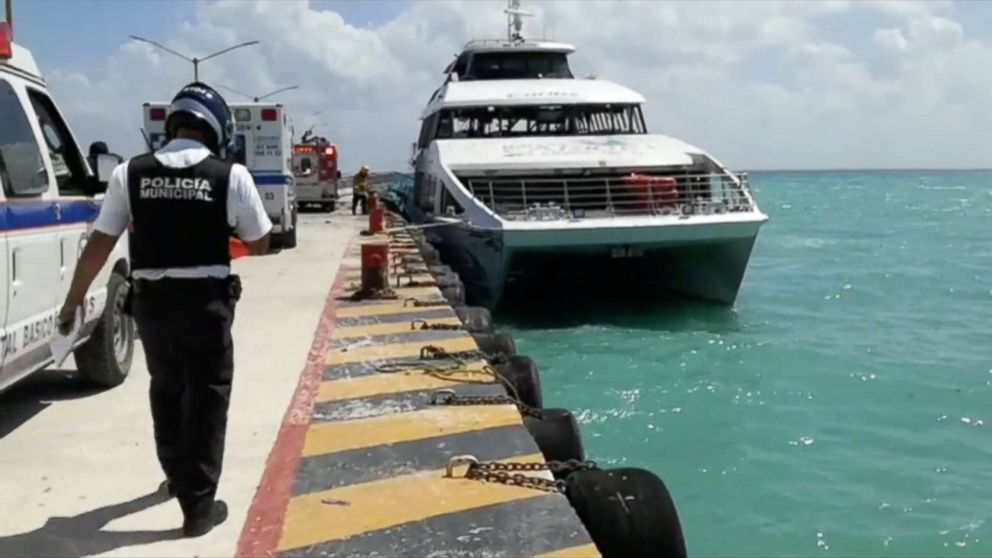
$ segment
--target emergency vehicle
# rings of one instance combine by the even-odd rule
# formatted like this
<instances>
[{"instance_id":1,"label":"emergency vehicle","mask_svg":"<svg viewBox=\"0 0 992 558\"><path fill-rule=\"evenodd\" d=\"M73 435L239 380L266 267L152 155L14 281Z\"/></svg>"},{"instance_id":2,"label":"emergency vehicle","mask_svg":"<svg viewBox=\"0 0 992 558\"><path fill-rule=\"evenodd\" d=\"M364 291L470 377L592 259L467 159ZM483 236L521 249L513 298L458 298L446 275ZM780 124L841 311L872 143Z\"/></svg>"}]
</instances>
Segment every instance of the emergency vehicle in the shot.
<instances>
[{"instance_id":1,"label":"emergency vehicle","mask_svg":"<svg viewBox=\"0 0 992 558\"><path fill-rule=\"evenodd\" d=\"M298 205L314 204L327 211L334 211L338 197L338 187L341 174L338 168L338 149L321 137L309 138L305 133L302 142L293 146L293 167L296 180L296 192Z\"/></svg>"},{"instance_id":2,"label":"emergency vehicle","mask_svg":"<svg viewBox=\"0 0 992 558\"><path fill-rule=\"evenodd\" d=\"M96 156L93 170L56 105L29 50L13 43L9 24L0 22L0 225L0 327L0 390L53 363L51 344L57 329L58 313L70 287L77 260L91 232L111 172L117 163L117 157L109 154ZM122 383L128 375L133 355L135 327L124 311L129 271L126 233L120 240L89 290L84 305L85 317L75 350L77 369L83 376L99 386L110 387Z\"/></svg>"},{"instance_id":3,"label":"emergency vehicle","mask_svg":"<svg viewBox=\"0 0 992 558\"><path fill-rule=\"evenodd\" d=\"M229 103L235 120L234 150L232 160L246 166L251 173L257 186L267 213L273 224L271 243L274 247L293 248L297 245L297 206L295 180L293 169L292 132L287 115L281 103ZM154 150L159 148L165 143L165 121L169 103L144 103L144 133L149 149Z\"/></svg>"}]
</instances>

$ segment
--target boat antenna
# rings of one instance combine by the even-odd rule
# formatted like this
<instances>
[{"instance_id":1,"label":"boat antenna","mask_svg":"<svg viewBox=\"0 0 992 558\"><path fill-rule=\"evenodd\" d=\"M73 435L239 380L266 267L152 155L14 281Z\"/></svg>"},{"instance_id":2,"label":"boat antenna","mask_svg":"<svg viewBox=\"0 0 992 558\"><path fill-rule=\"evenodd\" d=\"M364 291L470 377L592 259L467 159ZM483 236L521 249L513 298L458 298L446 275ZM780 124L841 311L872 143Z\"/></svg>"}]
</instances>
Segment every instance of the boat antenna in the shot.
<instances>
[{"instance_id":1,"label":"boat antenna","mask_svg":"<svg viewBox=\"0 0 992 558\"><path fill-rule=\"evenodd\" d=\"M13 36L13 9L12 0L5 0L5 20L8 26L11 36Z\"/></svg>"},{"instance_id":2,"label":"boat antenna","mask_svg":"<svg viewBox=\"0 0 992 558\"><path fill-rule=\"evenodd\" d=\"M521 0L508 0L508 7L503 11L507 14L508 20L507 27L509 40L513 42L519 42L523 41L521 33L523 22L523 17L529 17L534 14L520 9Z\"/></svg>"}]
</instances>

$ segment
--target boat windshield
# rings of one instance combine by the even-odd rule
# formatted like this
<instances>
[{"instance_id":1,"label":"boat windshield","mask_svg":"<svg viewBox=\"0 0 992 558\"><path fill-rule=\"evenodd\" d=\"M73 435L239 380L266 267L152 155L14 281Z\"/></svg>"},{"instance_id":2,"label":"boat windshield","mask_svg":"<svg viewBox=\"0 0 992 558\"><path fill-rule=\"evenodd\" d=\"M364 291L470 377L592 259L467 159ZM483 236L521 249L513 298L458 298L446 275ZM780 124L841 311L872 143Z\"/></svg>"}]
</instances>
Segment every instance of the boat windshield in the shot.
<instances>
[{"instance_id":1,"label":"boat windshield","mask_svg":"<svg viewBox=\"0 0 992 558\"><path fill-rule=\"evenodd\" d=\"M529 136L647 134L640 105L588 104L586 105L528 106L496 107L492 106L452 109L441 111L436 138L440 139L461 138L484 138Z\"/></svg>"},{"instance_id":2,"label":"boat windshield","mask_svg":"<svg viewBox=\"0 0 992 558\"><path fill-rule=\"evenodd\" d=\"M523 79L544 78L555 78L568 79L573 78L566 59L566 53L558 52L482 52L473 54L464 76L459 76L461 80Z\"/></svg>"}]
</instances>

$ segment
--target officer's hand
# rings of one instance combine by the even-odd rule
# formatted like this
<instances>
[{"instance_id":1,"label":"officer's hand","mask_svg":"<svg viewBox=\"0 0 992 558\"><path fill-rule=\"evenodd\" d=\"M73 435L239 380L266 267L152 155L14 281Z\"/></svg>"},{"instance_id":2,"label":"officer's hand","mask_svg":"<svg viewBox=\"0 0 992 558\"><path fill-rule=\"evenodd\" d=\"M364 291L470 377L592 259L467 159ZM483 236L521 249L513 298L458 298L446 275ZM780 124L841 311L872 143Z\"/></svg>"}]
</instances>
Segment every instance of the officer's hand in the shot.
<instances>
[{"instance_id":1,"label":"officer's hand","mask_svg":"<svg viewBox=\"0 0 992 558\"><path fill-rule=\"evenodd\" d=\"M66 303L60 311L58 318L58 326L59 332L63 335L67 335L71 332L75 319L77 310L83 307L79 304ZM83 319L85 315L85 310L82 310L81 312Z\"/></svg>"}]
</instances>

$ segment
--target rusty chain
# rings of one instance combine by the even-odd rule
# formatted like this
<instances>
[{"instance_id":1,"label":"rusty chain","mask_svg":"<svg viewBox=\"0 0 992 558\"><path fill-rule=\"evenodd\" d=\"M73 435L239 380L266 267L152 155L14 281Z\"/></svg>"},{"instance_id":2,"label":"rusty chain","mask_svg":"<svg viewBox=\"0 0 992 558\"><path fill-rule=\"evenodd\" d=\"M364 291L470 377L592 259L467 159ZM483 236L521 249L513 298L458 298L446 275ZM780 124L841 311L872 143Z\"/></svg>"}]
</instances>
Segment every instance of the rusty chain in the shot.
<instances>
[{"instance_id":1,"label":"rusty chain","mask_svg":"<svg viewBox=\"0 0 992 558\"><path fill-rule=\"evenodd\" d=\"M430 397L430 405L437 405L465 406L482 405L515 405L522 415L528 416L539 419L543 419L544 415L541 410L527 405L515 397L508 395L457 395L452 389L441 389L433 392Z\"/></svg>"},{"instance_id":2,"label":"rusty chain","mask_svg":"<svg viewBox=\"0 0 992 558\"><path fill-rule=\"evenodd\" d=\"M485 360L493 364L501 364L506 362L506 356L501 353L493 355L489 355L479 350L473 350L450 352L440 347L432 345L426 345L420 349L420 357L422 360L431 359L458 359L471 360L476 359L481 360Z\"/></svg>"},{"instance_id":3,"label":"rusty chain","mask_svg":"<svg viewBox=\"0 0 992 558\"><path fill-rule=\"evenodd\" d=\"M352 301L373 300L389 300L398 299L397 293L390 289L387 288L383 289L374 289L366 291L360 289L350 295L348 299Z\"/></svg>"},{"instance_id":4,"label":"rusty chain","mask_svg":"<svg viewBox=\"0 0 992 558\"><path fill-rule=\"evenodd\" d=\"M404 300L404 306L412 305L414 307L426 307L447 306L450 304L444 299L439 299L425 300L413 298L408 298Z\"/></svg>"},{"instance_id":5,"label":"rusty chain","mask_svg":"<svg viewBox=\"0 0 992 558\"><path fill-rule=\"evenodd\" d=\"M415 330L419 328L421 330L461 330L464 328L458 324L432 323L428 323L426 320L420 319L411 322L411 330Z\"/></svg>"},{"instance_id":6,"label":"rusty chain","mask_svg":"<svg viewBox=\"0 0 992 558\"><path fill-rule=\"evenodd\" d=\"M396 274L396 287L399 288L402 286L407 287L438 286L434 281L415 281L412 277L415 273L408 271ZM408 279L406 285L401 285L401 279L405 277Z\"/></svg>"},{"instance_id":7,"label":"rusty chain","mask_svg":"<svg viewBox=\"0 0 992 558\"><path fill-rule=\"evenodd\" d=\"M446 477L454 479L454 467L461 465L468 465L464 478L559 493L565 493L567 485L564 478L550 479L525 475L519 472L528 472L549 471L553 474L564 476L575 471L597 469L597 464L592 461L569 460L564 462L550 461L543 463L481 462L473 456L455 456L449 460L446 470Z\"/></svg>"}]
</instances>

